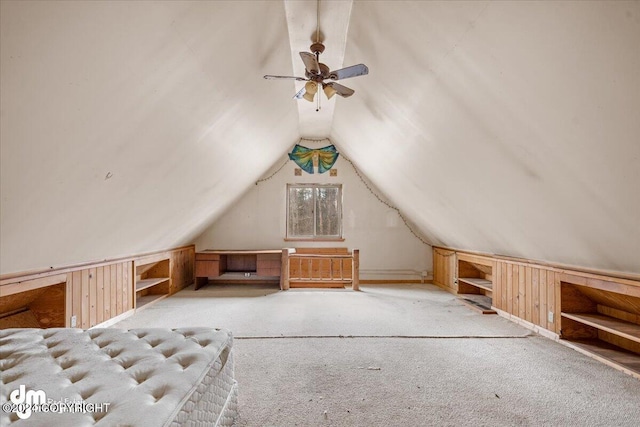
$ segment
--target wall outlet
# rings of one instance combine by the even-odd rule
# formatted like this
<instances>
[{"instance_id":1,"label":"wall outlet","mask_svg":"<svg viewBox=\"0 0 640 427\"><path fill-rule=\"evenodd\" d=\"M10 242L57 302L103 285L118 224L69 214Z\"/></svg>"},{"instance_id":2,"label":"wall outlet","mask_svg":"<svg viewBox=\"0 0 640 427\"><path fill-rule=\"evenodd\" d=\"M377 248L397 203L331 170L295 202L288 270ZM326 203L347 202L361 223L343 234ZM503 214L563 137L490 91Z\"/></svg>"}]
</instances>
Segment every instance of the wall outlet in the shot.
<instances>
[{"instance_id":1,"label":"wall outlet","mask_svg":"<svg viewBox=\"0 0 640 427\"><path fill-rule=\"evenodd\" d=\"M548 322L553 323L554 321L554 313L552 312L548 312Z\"/></svg>"},{"instance_id":2,"label":"wall outlet","mask_svg":"<svg viewBox=\"0 0 640 427\"><path fill-rule=\"evenodd\" d=\"M72 315L70 321L70 325L73 329L74 328L77 326L77 317L74 315Z\"/></svg>"}]
</instances>

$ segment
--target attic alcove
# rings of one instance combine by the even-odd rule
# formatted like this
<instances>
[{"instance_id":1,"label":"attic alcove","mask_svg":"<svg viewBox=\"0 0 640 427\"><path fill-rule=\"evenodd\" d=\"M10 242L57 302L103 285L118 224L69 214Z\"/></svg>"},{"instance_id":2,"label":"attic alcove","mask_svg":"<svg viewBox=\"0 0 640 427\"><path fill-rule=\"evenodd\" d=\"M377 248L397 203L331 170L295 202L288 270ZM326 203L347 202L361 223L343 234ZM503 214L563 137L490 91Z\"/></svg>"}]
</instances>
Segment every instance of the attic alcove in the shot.
<instances>
[{"instance_id":1,"label":"attic alcove","mask_svg":"<svg viewBox=\"0 0 640 427\"><path fill-rule=\"evenodd\" d=\"M314 174L303 173L299 176L295 175L296 164L287 158L282 158L253 186L239 198L236 203L195 240L197 251L219 247L230 249L255 249L291 246L284 239L286 232L286 185L292 183L343 184L343 213L344 241L339 245L351 248L361 248L360 263L360 277L364 280L406 280L419 281L424 280L423 272L431 270L431 248L416 237L410 229L404 226L403 220L371 183L364 180L350 161L340 154L332 169L338 171L338 176L332 176L328 173L319 174L316 169ZM303 139L299 143L314 150L334 143L328 139L315 140ZM306 247L329 247L336 246L335 242L299 242L293 246ZM389 227L390 217L394 215L397 226Z\"/></svg>"}]
</instances>

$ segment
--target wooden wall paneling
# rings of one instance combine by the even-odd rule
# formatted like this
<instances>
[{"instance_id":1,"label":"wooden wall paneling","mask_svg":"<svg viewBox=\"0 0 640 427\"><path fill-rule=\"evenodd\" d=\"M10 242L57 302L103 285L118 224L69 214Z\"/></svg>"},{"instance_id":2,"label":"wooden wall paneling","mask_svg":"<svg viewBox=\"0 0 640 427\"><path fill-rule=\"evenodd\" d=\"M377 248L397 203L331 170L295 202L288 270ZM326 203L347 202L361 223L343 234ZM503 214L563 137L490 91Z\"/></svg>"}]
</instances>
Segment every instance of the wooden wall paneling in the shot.
<instances>
[{"instance_id":1,"label":"wooden wall paneling","mask_svg":"<svg viewBox=\"0 0 640 427\"><path fill-rule=\"evenodd\" d=\"M94 327L97 323L97 269L92 267L89 271L89 327Z\"/></svg>"},{"instance_id":2,"label":"wooden wall paneling","mask_svg":"<svg viewBox=\"0 0 640 427\"><path fill-rule=\"evenodd\" d=\"M35 278L20 280L23 278L19 277L14 281L10 281L10 279L6 279L0 280L0 282L6 282L0 286L0 297L8 296L27 291L41 288L65 282L67 277L66 273L53 272L48 276L43 276L41 275Z\"/></svg>"},{"instance_id":3,"label":"wooden wall paneling","mask_svg":"<svg viewBox=\"0 0 640 427\"><path fill-rule=\"evenodd\" d=\"M123 294L122 292L123 282L123 272L122 263L116 263L116 291L117 289L116 296L116 315L119 315L123 313L123 302L122 298Z\"/></svg>"},{"instance_id":4,"label":"wooden wall paneling","mask_svg":"<svg viewBox=\"0 0 640 427\"><path fill-rule=\"evenodd\" d=\"M499 262L501 273L500 281L499 285L501 289L502 301L501 310L507 311L507 300L508 296L507 289L507 263L502 261Z\"/></svg>"},{"instance_id":5,"label":"wooden wall paneling","mask_svg":"<svg viewBox=\"0 0 640 427\"><path fill-rule=\"evenodd\" d=\"M556 327L556 322L560 325L560 312L556 308L556 301L560 302L560 297L556 298L556 291L560 291L556 285L555 280L555 271L547 270L548 297L547 310L548 311L547 318L547 329L559 333L560 331L560 327Z\"/></svg>"},{"instance_id":6,"label":"wooden wall paneling","mask_svg":"<svg viewBox=\"0 0 640 427\"><path fill-rule=\"evenodd\" d=\"M82 328L82 282L81 271L75 271L69 274L72 276L72 290L73 294L72 301L73 299L72 306L73 311L72 315L76 316L76 323L75 327Z\"/></svg>"},{"instance_id":7,"label":"wooden wall paneling","mask_svg":"<svg viewBox=\"0 0 640 427\"><path fill-rule=\"evenodd\" d=\"M501 285L502 273L500 262L495 261L492 268L493 272L493 292L492 305L498 309L502 309L502 298L503 290Z\"/></svg>"},{"instance_id":8,"label":"wooden wall paneling","mask_svg":"<svg viewBox=\"0 0 640 427\"><path fill-rule=\"evenodd\" d=\"M114 317L118 315L117 300L118 293L117 290L118 289L117 284L117 265L113 263L110 267L110 293L111 291L110 297L111 317Z\"/></svg>"},{"instance_id":9,"label":"wooden wall paneling","mask_svg":"<svg viewBox=\"0 0 640 427\"><path fill-rule=\"evenodd\" d=\"M533 301L532 288L532 268L529 266L525 266L525 273L524 277L525 283L525 318L528 322L532 322Z\"/></svg>"},{"instance_id":10,"label":"wooden wall paneling","mask_svg":"<svg viewBox=\"0 0 640 427\"><path fill-rule=\"evenodd\" d=\"M515 296L513 286L514 281L514 277L513 264L507 262L506 266L507 266L506 284L507 302L506 311L511 314L514 313L513 309Z\"/></svg>"},{"instance_id":11,"label":"wooden wall paneling","mask_svg":"<svg viewBox=\"0 0 640 427\"><path fill-rule=\"evenodd\" d=\"M451 292L457 293L457 288L455 281L457 266L455 252L434 247L432 251L433 255L434 270L433 275L434 279L433 280L434 284Z\"/></svg>"},{"instance_id":12,"label":"wooden wall paneling","mask_svg":"<svg viewBox=\"0 0 640 427\"><path fill-rule=\"evenodd\" d=\"M89 327L90 316L89 311L90 304L89 295L89 270L85 269L81 271L81 292L82 296L81 307L81 322L77 323L84 329L88 329Z\"/></svg>"},{"instance_id":13,"label":"wooden wall paneling","mask_svg":"<svg viewBox=\"0 0 640 427\"><path fill-rule=\"evenodd\" d=\"M87 329L110 319L134 308L134 284L133 259L122 258L113 262L88 263L59 269L2 276L0 287L0 318L9 320L0 322L0 328L8 325L28 327L30 325L35 327L35 321L42 327L72 327L71 320L75 318L74 327ZM174 291L193 283L194 269L195 247L190 246L173 250L144 255L144 260L165 259L170 255L176 266L175 272L176 282L180 285ZM8 309L17 304L22 306L12 309ZM28 315L21 315L22 311Z\"/></svg>"},{"instance_id":14,"label":"wooden wall paneling","mask_svg":"<svg viewBox=\"0 0 640 427\"><path fill-rule=\"evenodd\" d=\"M103 321L107 320L113 317L111 311L111 270L109 265L103 267Z\"/></svg>"},{"instance_id":15,"label":"wooden wall paneling","mask_svg":"<svg viewBox=\"0 0 640 427\"><path fill-rule=\"evenodd\" d=\"M517 283L518 281L517 289L518 309L517 316L521 318L521 319L525 319L526 305L526 298L525 291L526 293L525 282L525 275L524 266L520 265L517 265Z\"/></svg>"},{"instance_id":16,"label":"wooden wall paneling","mask_svg":"<svg viewBox=\"0 0 640 427\"><path fill-rule=\"evenodd\" d=\"M65 316L64 327L71 327L70 319L72 314L73 296L71 279L72 281L72 274L67 273L67 279L65 287Z\"/></svg>"},{"instance_id":17,"label":"wooden wall paneling","mask_svg":"<svg viewBox=\"0 0 640 427\"><path fill-rule=\"evenodd\" d=\"M104 315L104 266L100 266L96 268L96 287L97 291L96 298L96 320L97 324L101 323L105 320Z\"/></svg>"},{"instance_id":18,"label":"wooden wall paneling","mask_svg":"<svg viewBox=\"0 0 640 427\"><path fill-rule=\"evenodd\" d=\"M531 322L536 325L540 326L540 295L539 280L540 268L531 268L531 289L532 303Z\"/></svg>"},{"instance_id":19,"label":"wooden wall paneling","mask_svg":"<svg viewBox=\"0 0 640 427\"><path fill-rule=\"evenodd\" d=\"M123 313L134 308L133 299L133 276L134 278L133 269L133 265L132 261L122 262L123 266L123 289L122 287L123 294Z\"/></svg>"},{"instance_id":20,"label":"wooden wall paneling","mask_svg":"<svg viewBox=\"0 0 640 427\"><path fill-rule=\"evenodd\" d=\"M540 270L539 277L540 299L540 325L546 329L547 329L547 296L548 292L547 275L547 270Z\"/></svg>"},{"instance_id":21,"label":"wooden wall paneling","mask_svg":"<svg viewBox=\"0 0 640 427\"><path fill-rule=\"evenodd\" d=\"M171 259L170 265L171 289L170 293L174 293L193 283L195 279L195 275L197 267L195 263L195 251L193 247L173 251L170 255ZM204 277L214 277L220 275L220 256L216 254L217 260L212 258L211 260L215 265L210 264L205 261L206 265L207 273ZM209 269L210 266L214 268ZM215 274L208 274L210 273L217 273Z\"/></svg>"}]
</instances>

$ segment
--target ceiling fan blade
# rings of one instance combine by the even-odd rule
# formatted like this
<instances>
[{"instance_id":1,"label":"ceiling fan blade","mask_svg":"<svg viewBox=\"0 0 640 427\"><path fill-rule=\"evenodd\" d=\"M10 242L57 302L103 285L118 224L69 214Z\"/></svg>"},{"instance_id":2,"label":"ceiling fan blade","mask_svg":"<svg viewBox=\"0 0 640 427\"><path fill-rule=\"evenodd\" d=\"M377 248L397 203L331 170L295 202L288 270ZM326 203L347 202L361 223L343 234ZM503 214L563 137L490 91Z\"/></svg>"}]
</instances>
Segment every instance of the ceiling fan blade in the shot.
<instances>
[{"instance_id":1,"label":"ceiling fan blade","mask_svg":"<svg viewBox=\"0 0 640 427\"><path fill-rule=\"evenodd\" d=\"M306 88L303 86L301 90L296 93L293 98L298 99L302 99L306 92Z\"/></svg>"},{"instance_id":2,"label":"ceiling fan blade","mask_svg":"<svg viewBox=\"0 0 640 427\"><path fill-rule=\"evenodd\" d=\"M354 77L368 74L368 67L363 64L359 64L339 69L340 70L331 71L328 78L334 80L341 80Z\"/></svg>"},{"instance_id":3,"label":"ceiling fan blade","mask_svg":"<svg viewBox=\"0 0 640 427\"><path fill-rule=\"evenodd\" d=\"M264 75L264 79L293 79L299 81L307 81L308 79L300 77L289 76L269 75Z\"/></svg>"},{"instance_id":4,"label":"ceiling fan blade","mask_svg":"<svg viewBox=\"0 0 640 427\"><path fill-rule=\"evenodd\" d=\"M308 52L300 52L300 55L308 73L312 75L317 75L320 71L320 67L318 63L317 57L313 54Z\"/></svg>"},{"instance_id":5,"label":"ceiling fan blade","mask_svg":"<svg viewBox=\"0 0 640 427\"><path fill-rule=\"evenodd\" d=\"M331 82L324 85L331 87L339 95L346 98L354 94L355 92L354 90L334 82Z\"/></svg>"}]
</instances>

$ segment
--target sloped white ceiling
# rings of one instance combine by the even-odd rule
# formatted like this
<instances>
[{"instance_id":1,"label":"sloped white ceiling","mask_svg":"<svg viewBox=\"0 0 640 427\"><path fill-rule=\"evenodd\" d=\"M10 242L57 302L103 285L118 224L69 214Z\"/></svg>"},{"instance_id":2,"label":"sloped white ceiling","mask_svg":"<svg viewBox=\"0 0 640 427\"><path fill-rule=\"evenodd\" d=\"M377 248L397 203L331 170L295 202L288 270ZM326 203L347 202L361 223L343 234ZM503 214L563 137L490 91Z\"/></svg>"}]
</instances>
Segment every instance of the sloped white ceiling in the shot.
<instances>
[{"instance_id":1,"label":"sloped white ceiling","mask_svg":"<svg viewBox=\"0 0 640 427\"><path fill-rule=\"evenodd\" d=\"M295 102L273 102L283 94L279 87L267 84L261 77L272 70L291 66L284 6L279 2L53 2L2 2L1 8L1 269L3 273L82 262L167 248L190 241L236 199L296 141L298 120Z\"/></svg>"},{"instance_id":2,"label":"sloped white ceiling","mask_svg":"<svg viewBox=\"0 0 640 427\"><path fill-rule=\"evenodd\" d=\"M369 77L352 80L356 95L336 105L332 136L342 149L433 242L459 248L622 271L640 272L640 2L381 2L354 2L344 63L364 60L370 68Z\"/></svg>"},{"instance_id":3,"label":"sloped white ceiling","mask_svg":"<svg viewBox=\"0 0 640 427\"><path fill-rule=\"evenodd\" d=\"M329 137L434 244L628 272L640 272L640 2L382 2L321 2L321 24L338 57L332 68L364 62L371 74L343 82L357 91L350 99L333 99L328 127L316 129L292 98L296 84L262 80L263 74L295 74L296 51L308 50L315 17L313 2L244 1L186 2L1 2L0 90L1 198L0 272L4 273L145 252L191 242L297 141L298 137Z\"/></svg>"}]
</instances>

